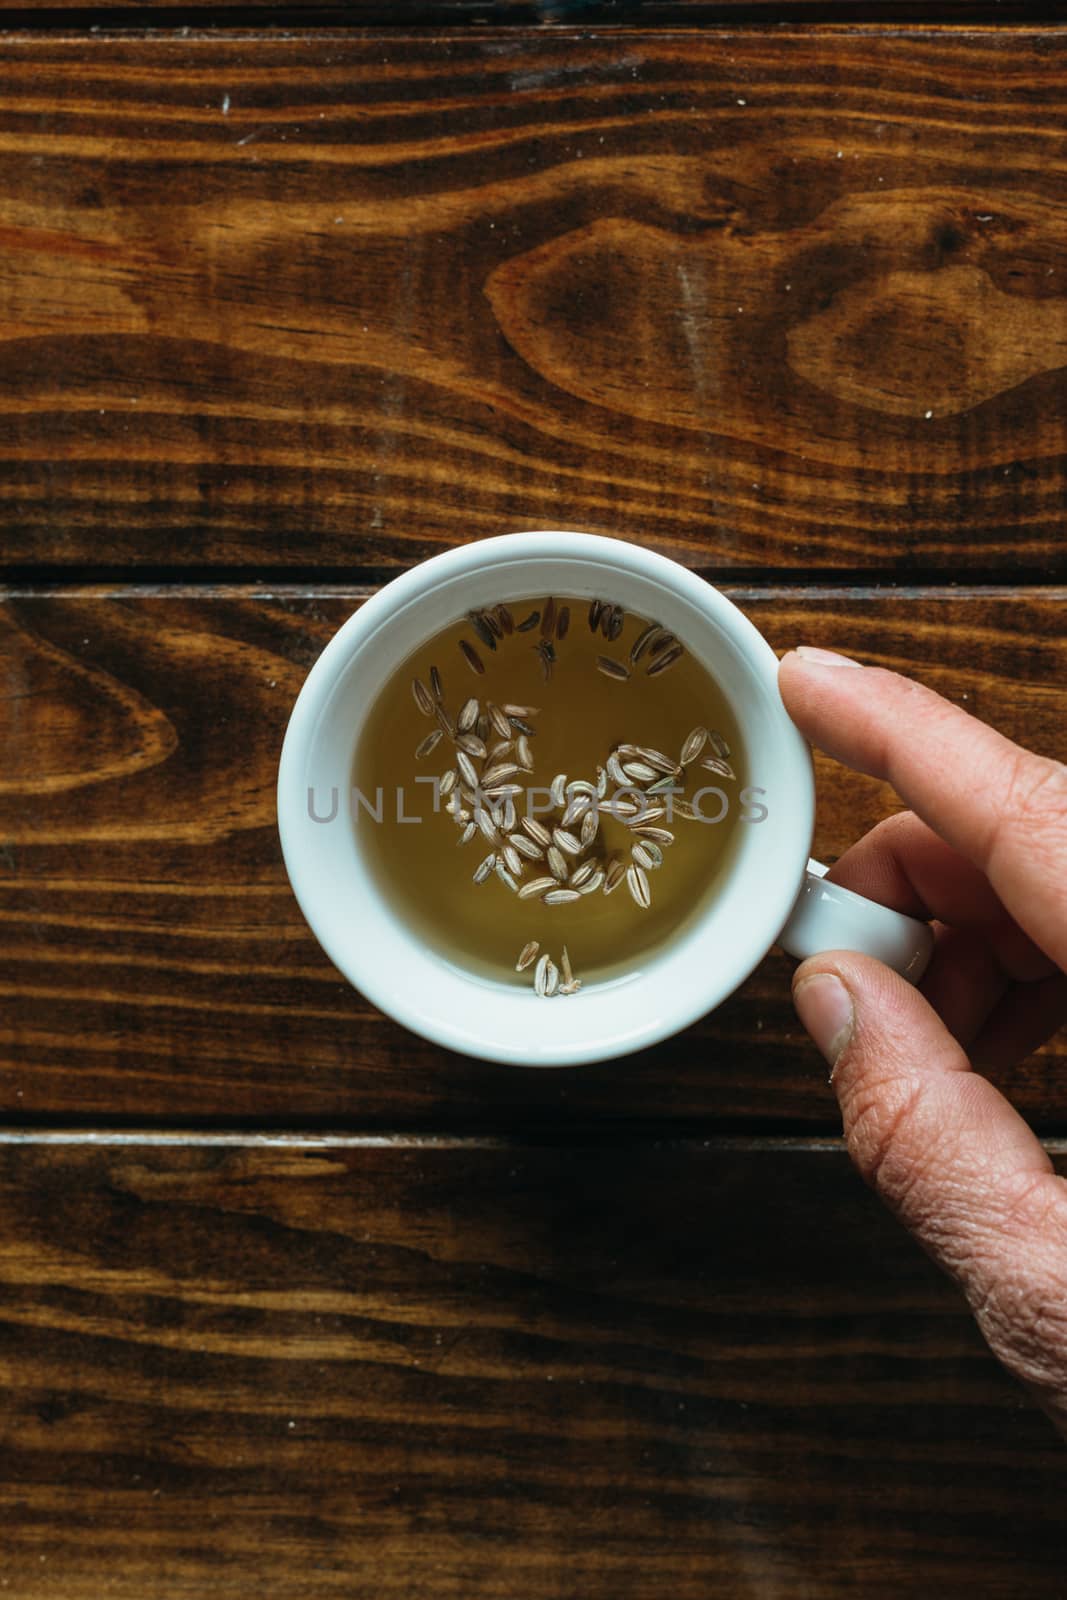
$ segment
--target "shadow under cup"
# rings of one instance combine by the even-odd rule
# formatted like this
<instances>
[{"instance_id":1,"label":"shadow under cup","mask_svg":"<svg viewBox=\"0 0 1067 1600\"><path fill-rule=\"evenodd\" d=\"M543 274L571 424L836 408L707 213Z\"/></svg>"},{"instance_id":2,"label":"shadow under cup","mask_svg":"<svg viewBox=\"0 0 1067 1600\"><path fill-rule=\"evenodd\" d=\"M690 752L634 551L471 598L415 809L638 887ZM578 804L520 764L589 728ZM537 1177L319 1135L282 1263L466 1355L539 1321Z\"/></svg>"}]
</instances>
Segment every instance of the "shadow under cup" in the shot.
<instances>
[{"instance_id":1,"label":"shadow under cup","mask_svg":"<svg viewBox=\"0 0 1067 1600\"><path fill-rule=\"evenodd\" d=\"M559 1066L602 1060L640 1049L692 1023L742 983L775 940L799 893L811 841L814 795L810 756L777 695L777 657L751 623L718 591L675 563L626 543L582 534L530 533L487 540L437 556L382 588L341 628L311 670L292 713L279 770L279 825L287 869L303 913L330 959L369 1000L410 1029L457 1052L513 1064ZM545 1004L533 991L460 970L427 945L395 911L360 847L348 804L353 758L366 717L385 684L415 650L466 611L549 593L588 598L605 595L639 616L653 616L680 638L715 681L743 732L748 772L769 815L759 826L739 824L731 861L701 912L642 960L639 970L614 974L566 1002ZM330 814L333 791L340 799L330 822L314 821L311 795L320 816Z\"/></svg>"}]
</instances>

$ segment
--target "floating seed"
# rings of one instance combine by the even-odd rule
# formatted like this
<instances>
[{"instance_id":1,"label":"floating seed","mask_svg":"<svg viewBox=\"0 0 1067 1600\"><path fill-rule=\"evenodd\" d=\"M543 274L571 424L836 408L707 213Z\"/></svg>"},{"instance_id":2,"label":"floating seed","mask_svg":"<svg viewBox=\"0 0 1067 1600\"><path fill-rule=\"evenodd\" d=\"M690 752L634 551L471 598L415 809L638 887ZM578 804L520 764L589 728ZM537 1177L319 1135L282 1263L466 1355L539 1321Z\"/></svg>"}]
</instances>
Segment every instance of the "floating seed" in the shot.
<instances>
[{"instance_id":1,"label":"floating seed","mask_svg":"<svg viewBox=\"0 0 1067 1600\"><path fill-rule=\"evenodd\" d=\"M461 732L468 732L474 729L478 721L480 706L477 698L471 697L463 705L456 720L456 729Z\"/></svg>"},{"instance_id":2,"label":"floating seed","mask_svg":"<svg viewBox=\"0 0 1067 1600\"><path fill-rule=\"evenodd\" d=\"M514 715L510 715L509 718L513 729L517 732L527 737L531 737L535 735L536 730L532 724L524 718Z\"/></svg>"},{"instance_id":3,"label":"floating seed","mask_svg":"<svg viewBox=\"0 0 1067 1600\"><path fill-rule=\"evenodd\" d=\"M702 726L698 726L690 732L683 743L680 753L680 761L683 766L688 765L700 755L708 740L708 730Z\"/></svg>"},{"instance_id":4,"label":"floating seed","mask_svg":"<svg viewBox=\"0 0 1067 1600\"><path fill-rule=\"evenodd\" d=\"M471 841L475 836L477 832L477 827L474 822L470 821L464 825L462 834L457 842L461 846L465 845Z\"/></svg>"},{"instance_id":5,"label":"floating seed","mask_svg":"<svg viewBox=\"0 0 1067 1600\"><path fill-rule=\"evenodd\" d=\"M590 879L581 886L580 891L582 895L592 894L598 892L603 885L605 876L603 869L598 866L595 869Z\"/></svg>"},{"instance_id":6,"label":"floating seed","mask_svg":"<svg viewBox=\"0 0 1067 1600\"><path fill-rule=\"evenodd\" d=\"M475 811L475 820L478 827L488 841L494 845L498 842L496 828L492 817L486 807L482 805L478 805Z\"/></svg>"},{"instance_id":7,"label":"floating seed","mask_svg":"<svg viewBox=\"0 0 1067 1600\"><path fill-rule=\"evenodd\" d=\"M504 739L510 738L512 734L511 724L508 718L499 707L490 702L486 706L487 719L492 731L496 733L499 738Z\"/></svg>"},{"instance_id":8,"label":"floating seed","mask_svg":"<svg viewBox=\"0 0 1067 1600\"><path fill-rule=\"evenodd\" d=\"M551 906L578 901L581 897L578 891L567 888L556 887L543 896L543 904Z\"/></svg>"},{"instance_id":9,"label":"floating seed","mask_svg":"<svg viewBox=\"0 0 1067 1600\"><path fill-rule=\"evenodd\" d=\"M531 939L523 948L520 953L515 966L516 972L521 972L531 965L537 955L539 948L539 942Z\"/></svg>"},{"instance_id":10,"label":"floating seed","mask_svg":"<svg viewBox=\"0 0 1067 1600\"><path fill-rule=\"evenodd\" d=\"M553 844L548 848L546 856L547 864L555 879L563 880L567 877L568 871L566 860L561 851Z\"/></svg>"},{"instance_id":11,"label":"floating seed","mask_svg":"<svg viewBox=\"0 0 1067 1600\"><path fill-rule=\"evenodd\" d=\"M501 826L507 831L512 831L516 825L516 813L513 797L507 796L504 801L501 816Z\"/></svg>"},{"instance_id":12,"label":"floating seed","mask_svg":"<svg viewBox=\"0 0 1067 1600\"><path fill-rule=\"evenodd\" d=\"M509 844L522 856L529 860L540 860L544 853L542 847L522 833L512 833L509 837Z\"/></svg>"},{"instance_id":13,"label":"floating seed","mask_svg":"<svg viewBox=\"0 0 1067 1600\"><path fill-rule=\"evenodd\" d=\"M529 835L531 839L546 849L552 844L551 832L539 820L525 815L521 820L521 826Z\"/></svg>"},{"instance_id":14,"label":"floating seed","mask_svg":"<svg viewBox=\"0 0 1067 1600\"><path fill-rule=\"evenodd\" d=\"M672 817L680 817L685 820L702 820L700 815L691 803L683 798L675 798L671 808Z\"/></svg>"},{"instance_id":15,"label":"floating seed","mask_svg":"<svg viewBox=\"0 0 1067 1600\"><path fill-rule=\"evenodd\" d=\"M540 612L536 610L528 614L521 622L516 625L516 632L523 633L530 631L537 626L540 620Z\"/></svg>"},{"instance_id":16,"label":"floating seed","mask_svg":"<svg viewBox=\"0 0 1067 1600\"><path fill-rule=\"evenodd\" d=\"M649 658L654 658L676 643L675 636L666 630L661 629L656 637L649 646Z\"/></svg>"},{"instance_id":17,"label":"floating seed","mask_svg":"<svg viewBox=\"0 0 1067 1600\"><path fill-rule=\"evenodd\" d=\"M472 789L476 789L478 785L478 777L477 772L468 754L462 750L457 750L456 763L460 776Z\"/></svg>"},{"instance_id":18,"label":"floating seed","mask_svg":"<svg viewBox=\"0 0 1067 1600\"><path fill-rule=\"evenodd\" d=\"M546 601L542 610L540 627L541 635L546 641L550 639L554 632L556 619L556 602L554 597L549 597Z\"/></svg>"},{"instance_id":19,"label":"floating seed","mask_svg":"<svg viewBox=\"0 0 1067 1600\"><path fill-rule=\"evenodd\" d=\"M514 622L512 614L509 608L504 604L499 604L496 609L496 616L502 630L505 635L511 635L514 628Z\"/></svg>"},{"instance_id":20,"label":"floating seed","mask_svg":"<svg viewBox=\"0 0 1067 1600\"><path fill-rule=\"evenodd\" d=\"M451 793L455 786L457 779L457 775L455 769L448 769L441 778L439 784L439 793L442 797L446 797Z\"/></svg>"},{"instance_id":21,"label":"floating seed","mask_svg":"<svg viewBox=\"0 0 1067 1600\"><path fill-rule=\"evenodd\" d=\"M514 797L523 793L523 785L513 783L498 783L485 791L492 799L496 800Z\"/></svg>"},{"instance_id":22,"label":"floating seed","mask_svg":"<svg viewBox=\"0 0 1067 1600\"><path fill-rule=\"evenodd\" d=\"M638 865L631 865L626 872L627 885L633 899L638 906L644 909L650 908L651 900L650 889L647 876L643 868Z\"/></svg>"},{"instance_id":23,"label":"floating seed","mask_svg":"<svg viewBox=\"0 0 1067 1600\"><path fill-rule=\"evenodd\" d=\"M623 664L601 655L597 657L597 668L604 676L620 681L627 681L630 676L629 670Z\"/></svg>"},{"instance_id":24,"label":"floating seed","mask_svg":"<svg viewBox=\"0 0 1067 1600\"><path fill-rule=\"evenodd\" d=\"M487 790L492 788L496 784L504 782L518 774L519 769L515 764L506 762L491 766L483 772L482 783Z\"/></svg>"},{"instance_id":25,"label":"floating seed","mask_svg":"<svg viewBox=\"0 0 1067 1600\"><path fill-rule=\"evenodd\" d=\"M533 767L532 750L527 736L521 735L515 743L515 752L518 765L524 770L531 771Z\"/></svg>"},{"instance_id":26,"label":"floating seed","mask_svg":"<svg viewBox=\"0 0 1067 1600\"><path fill-rule=\"evenodd\" d=\"M473 733L462 733L457 735L455 743L458 749L477 759L484 759L487 753L486 746L480 737Z\"/></svg>"},{"instance_id":27,"label":"floating seed","mask_svg":"<svg viewBox=\"0 0 1067 1600\"><path fill-rule=\"evenodd\" d=\"M431 692L435 701L440 702L443 698L443 686L441 676L436 666L431 665L430 670L430 682Z\"/></svg>"},{"instance_id":28,"label":"floating seed","mask_svg":"<svg viewBox=\"0 0 1067 1600\"><path fill-rule=\"evenodd\" d=\"M603 607L603 602L595 598L590 602L588 614L588 624L591 631L596 632L598 628Z\"/></svg>"},{"instance_id":29,"label":"floating seed","mask_svg":"<svg viewBox=\"0 0 1067 1600\"><path fill-rule=\"evenodd\" d=\"M565 805L565 795L566 775L561 773L554 777L549 791L551 801L555 807L560 808Z\"/></svg>"},{"instance_id":30,"label":"floating seed","mask_svg":"<svg viewBox=\"0 0 1067 1600\"><path fill-rule=\"evenodd\" d=\"M603 799L606 794L608 779L606 769L598 764L596 768L597 775L596 792L598 799Z\"/></svg>"},{"instance_id":31,"label":"floating seed","mask_svg":"<svg viewBox=\"0 0 1067 1600\"><path fill-rule=\"evenodd\" d=\"M609 895L625 880L627 868L623 861L618 856L614 855L606 863L603 889L604 895Z\"/></svg>"},{"instance_id":32,"label":"floating seed","mask_svg":"<svg viewBox=\"0 0 1067 1600\"><path fill-rule=\"evenodd\" d=\"M488 717L483 710L479 715L475 728L476 736L487 746L491 730Z\"/></svg>"},{"instance_id":33,"label":"floating seed","mask_svg":"<svg viewBox=\"0 0 1067 1600\"><path fill-rule=\"evenodd\" d=\"M521 876L524 869L521 856L514 846L509 843L504 845L501 853L504 864L513 877L517 878Z\"/></svg>"},{"instance_id":34,"label":"floating seed","mask_svg":"<svg viewBox=\"0 0 1067 1600\"><path fill-rule=\"evenodd\" d=\"M672 831L663 828L639 826L633 829L634 834L638 837L646 840L650 839L659 844L668 846L674 843L674 835Z\"/></svg>"},{"instance_id":35,"label":"floating seed","mask_svg":"<svg viewBox=\"0 0 1067 1600\"><path fill-rule=\"evenodd\" d=\"M456 730L456 726L446 708L442 705L435 706L435 716L438 724L449 737L454 737Z\"/></svg>"},{"instance_id":36,"label":"floating seed","mask_svg":"<svg viewBox=\"0 0 1067 1600\"><path fill-rule=\"evenodd\" d=\"M573 983L573 973L566 945L563 945L560 964L560 971L562 980L565 985L569 985Z\"/></svg>"},{"instance_id":37,"label":"floating seed","mask_svg":"<svg viewBox=\"0 0 1067 1600\"><path fill-rule=\"evenodd\" d=\"M562 828L555 828L552 835L554 843L558 849L576 857L580 853L581 847L580 840L568 831Z\"/></svg>"},{"instance_id":38,"label":"floating seed","mask_svg":"<svg viewBox=\"0 0 1067 1600\"><path fill-rule=\"evenodd\" d=\"M496 867L497 859L495 853L489 853L479 864L473 873L473 880L477 885L487 880Z\"/></svg>"},{"instance_id":39,"label":"floating seed","mask_svg":"<svg viewBox=\"0 0 1067 1600\"><path fill-rule=\"evenodd\" d=\"M498 740L489 746L487 753L487 758L491 763L501 761L506 757L510 756L513 748L513 740Z\"/></svg>"},{"instance_id":40,"label":"floating seed","mask_svg":"<svg viewBox=\"0 0 1067 1600\"><path fill-rule=\"evenodd\" d=\"M497 861L496 865L494 869L497 877L513 892L517 892L518 887L518 883L501 861Z\"/></svg>"},{"instance_id":41,"label":"floating seed","mask_svg":"<svg viewBox=\"0 0 1067 1600\"><path fill-rule=\"evenodd\" d=\"M527 718L539 715L539 707L513 704L504 704L501 709L510 719Z\"/></svg>"},{"instance_id":42,"label":"floating seed","mask_svg":"<svg viewBox=\"0 0 1067 1600\"><path fill-rule=\"evenodd\" d=\"M471 670L480 675L484 673L484 665L476 650L466 640L462 639L459 642L459 648Z\"/></svg>"},{"instance_id":43,"label":"floating seed","mask_svg":"<svg viewBox=\"0 0 1067 1600\"><path fill-rule=\"evenodd\" d=\"M418 677L412 680L412 693L416 704L421 712L426 715L433 715L435 708L433 699L429 691Z\"/></svg>"},{"instance_id":44,"label":"floating seed","mask_svg":"<svg viewBox=\"0 0 1067 1600\"><path fill-rule=\"evenodd\" d=\"M628 780L642 784L655 781L657 774L657 770L644 762L638 761L632 761L624 764L623 768Z\"/></svg>"},{"instance_id":45,"label":"floating seed","mask_svg":"<svg viewBox=\"0 0 1067 1600\"><path fill-rule=\"evenodd\" d=\"M608 758L606 770L607 777L620 788L627 788L628 781L621 762L617 754L613 752Z\"/></svg>"},{"instance_id":46,"label":"floating seed","mask_svg":"<svg viewBox=\"0 0 1067 1600\"><path fill-rule=\"evenodd\" d=\"M632 667L638 663L654 637L660 630L659 624L651 622L638 636L631 647L630 660Z\"/></svg>"},{"instance_id":47,"label":"floating seed","mask_svg":"<svg viewBox=\"0 0 1067 1600\"><path fill-rule=\"evenodd\" d=\"M443 736L441 729L435 729L425 736L416 747L415 758L419 760L431 753L440 741Z\"/></svg>"},{"instance_id":48,"label":"floating seed","mask_svg":"<svg viewBox=\"0 0 1067 1600\"><path fill-rule=\"evenodd\" d=\"M544 684L546 684L551 680L555 654L549 653L553 650L551 644L547 641L542 640L537 648Z\"/></svg>"},{"instance_id":49,"label":"floating seed","mask_svg":"<svg viewBox=\"0 0 1067 1600\"><path fill-rule=\"evenodd\" d=\"M631 857L634 864L646 870L654 868L662 864L662 853L658 851L658 847L652 845L652 841L643 840L631 848ZM656 850L659 856L658 860L653 858L652 849Z\"/></svg>"},{"instance_id":50,"label":"floating seed","mask_svg":"<svg viewBox=\"0 0 1067 1600\"><path fill-rule=\"evenodd\" d=\"M719 776L730 779L736 779L736 774L728 762L717 757L713 757L702 760L701 767Z\"/></svg>"},{"instance_id":51,"label":"floating seed","mask_svg":"<svg viewBox=\"0 0 1067 1600\"><path fill-rule=\"evenodd\" d=\"M519 898L524 899L539 897L546 892L558 887L558 879L548 876L543 876L528 881L519 888L518 892Z\"/></svg>"},{"instance_id":52,"label":"floating seed","mask_svg":"<svg viewBox=\"0 0 1067 1600\"><path fill-rule=\"evenodd\" d=\"M470 612L468 616L468 620L479 639L489 650L496 650L496 638L485 615L480 612Z\"/></svg>"},{"instance_id":53,"label":"floating seed","mask_svg":"<svg viewBox=\"0 0 1067 1600\"><path fill-rule=\"evenodd\" d=\"M664 753L653 748L647 747L637 747L637 757L663 774L678 775L681 770L680 765Z\"/></svg>"},{"instance_id":54,"label":"floating seed","mask_svg":"<svg viewBox=\"0 0 1067 1600\"><path fill-rule=\"evenodd\" d=\"M562 605L559 610L556 622L556 639L562 641L565 637L569 629L570 617L570 611L568 606Z\"/></svg>"},{"instance_id":55,"label":"floating seed","mask_svg":"<svg viewBox=\"0 0 1067 1600\"><path fill-rule=\"evenodd\" d=\"M575 889L581 888L582 884L587 883L597 869L595 862L587 861L578 866L568 879L568 886Z\"/></svg>"},{"instance_id":56,"label":"floating seed","mask_svg":"<svg viewBox=\"0 0 1067 1600\"><path fill-rule=\"evenodd\" d=\"M668 669L678 661L684 652L680 645L674 645L652 661L647 669L646 675L655 676Z\"/></svg>"},{"instance_id":57,"label":"floating seed","mask_svg":"<svg viewBox=\"0 0 1067 1600\"><path fill-rule=\"evenodd\" d=\"M558 971L551 959L546 953L540 957L535 968L534 983L536 994L540 997L546 997L554 994L558 986Z\"/></svg>"},{"instance_id":58,"label":"floating seed","mask_svg":"<svg viewBox=\"0 0 1067 1600\"><path fill-rule=\"evenodd\" d=\"M588 848L594 841L599 830L599 810L591 809L583 816L580 832L580 840L583 848Z\"/></svg>"},{"instance_id":59,"label":"floating seed","mask_svg":"<svg viewBox=\"0 0 1067 1600\"><path fill-rule=\"evenodd\" d=\"M481 615L486 625L496 639L500 639L503 635L503 629L495 610L483 611Z\"/></svg>"},{"instance_id":60,"label":"floating seed","mask_svg":"<svg viewBox=\"0 0 1067 1600\"><path fill-rule=\"evenodd\" d=\"M620 636L623 630L624 622L624 612L622 606L614 605L609 614L605 635L610 642L615 642Z\"/></svg>"},{"instance_id":61,"label":"floating seed","mask_svg":"<svg viewBox=\"0 0 1067 1600\"><path fill-rule=\"evenodd\" d=\"M568 829L576 822L580 821L589 810L592 803L588 796L581 793L572 797L567 804L561 819L561 826Z\"/></svg>"},{"instance_id":62,"label":"floating seed","mask_svg":"<svg viewBox=\"0 0 1067 1600\"><path fill-rule=\"evenodd\" d=\"M720 732L710 731L708 737L713 750L722 760L729 760L731 753L730 747Z\"/></svg>"},{"instance_id":63,"label":"floating seed","mask_svg":"<svg viewBox=\"0 0 1067 1600\"><path fill-rule=\"evenodd\" d=\"M658 779L646 787L646 793L650 796L656 796L676 792L678 787L674 774L669 774Z\"/></svg>"}]
</instances>

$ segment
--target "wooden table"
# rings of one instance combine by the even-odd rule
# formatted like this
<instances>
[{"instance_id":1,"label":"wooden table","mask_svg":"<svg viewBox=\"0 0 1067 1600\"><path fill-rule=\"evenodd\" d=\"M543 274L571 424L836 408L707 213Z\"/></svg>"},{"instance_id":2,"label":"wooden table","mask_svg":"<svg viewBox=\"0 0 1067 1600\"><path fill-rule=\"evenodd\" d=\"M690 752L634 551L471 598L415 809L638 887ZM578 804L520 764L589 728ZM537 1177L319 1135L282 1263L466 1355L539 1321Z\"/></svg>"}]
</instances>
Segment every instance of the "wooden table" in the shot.
<instances>
[{"instance_id":1,"label":"wooden table","mask_svg":"<svg viewBox=\"0 0 1067 1600\"><path fill-rule=\"evenodd\" d=\"M1063 1596L1066 1467L1054 1435L987 1355L963 1305L850 1172L825 1072L788 1003L789 961L773 953L735 999L685 1035L622 1064L552 1073L509 1071L450 1056L406 1035L341 982L303 924L280 864L272 790L285 719L310 662L363 595L434 550L516 528L569 527L627 535L723 585L780 649L807 640L915 673L1012 735L1065 759L1063 554L1067 403L1067 44L1058 26L929 26L827 4L813 17L748 7L423 3L242 9L6 11L0 53L0 544L4 561L0 1213L0 1594L26 1599L708 1600L710 1596ZM888 790L819 761L818 851L828 859L898 803ZM1067 1172L1067 1050L1061 1038L1003 1080Z\"/></svg>"}]
</instances>

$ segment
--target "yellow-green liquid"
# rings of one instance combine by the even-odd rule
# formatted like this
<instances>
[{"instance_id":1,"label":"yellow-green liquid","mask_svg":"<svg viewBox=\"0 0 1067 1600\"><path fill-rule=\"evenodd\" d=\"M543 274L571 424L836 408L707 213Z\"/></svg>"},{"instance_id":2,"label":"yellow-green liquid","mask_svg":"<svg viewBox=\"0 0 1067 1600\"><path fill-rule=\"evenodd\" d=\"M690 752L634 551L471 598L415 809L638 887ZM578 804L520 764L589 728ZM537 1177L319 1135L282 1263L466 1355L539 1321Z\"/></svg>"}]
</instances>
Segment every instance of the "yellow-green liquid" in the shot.
<instances>
[{"instance_id":1,"label":"yellow-green liquid","mask_svg":"<svg viewBox=\"0 0 1067 1600\"><path fill-rule=\"evenodd\" d=\"M354 755L352 813L361 851L394 910L443 958L467 970L528 987L532 974L513 971L519 951L533 939L558 962L564 942L576 977L585 985L621 970L632 971L703 908L729 865L741 831L741 791L749 781L740 730L723 695L705 669L687 651L668 669L650 677L647 652L622 682L598 671L599 655L626 664L647 619L627 613L620 637L612 643L588 627L589 600L556 597L556 605L569 607L570 622L563 639L552 639L556 660L546 684L539 650L540 628L503 636L494 651L486 648L465 617L456 621L411 655L373 704ZM624 881L610 896L601 890L560 906L521 898L494 874L478 885L471 876L492 847L479 830L467 845L458 845L462 830L442 804L435 814L433 785L415 780L441 776L455 765L455 747L446 732L428 757L416 761L414 750L438 723L420 710L411 691L414 677L429 689L434 666L442 684L441 702L454 721L466 699L536 707L530 740L535 769L512 780L545 791L557 773L594 782L615 743L649 746L677 760L685 737L698 725L719 732L729 746L733 780L691 764L679 782L683 797L717 786L728 798L728 811L719 823L661 818L652 825L672 831L675 843L663 846L663 866L648 872L651 906L638 906ZM606 811L596 842L567 865L617 852L627 864L638 835ZM508 604L515 624L546 604L541 597ZM478 676L461 654L460 639L473 646L486 670ZM548 873L544 862L524 860L520 884ZM354 799L357 790L383 817L379 823ZM714 818L723 804L714 794L700 804ZM531 813L551 829L560 819L538 808ZM397 788L402 792L401 815L421 820L407 823L398 819ZM513 800L520 817L527 802L522 794ZM490 749L500 736L487 733Z\"/></svg>"}]
</instances>

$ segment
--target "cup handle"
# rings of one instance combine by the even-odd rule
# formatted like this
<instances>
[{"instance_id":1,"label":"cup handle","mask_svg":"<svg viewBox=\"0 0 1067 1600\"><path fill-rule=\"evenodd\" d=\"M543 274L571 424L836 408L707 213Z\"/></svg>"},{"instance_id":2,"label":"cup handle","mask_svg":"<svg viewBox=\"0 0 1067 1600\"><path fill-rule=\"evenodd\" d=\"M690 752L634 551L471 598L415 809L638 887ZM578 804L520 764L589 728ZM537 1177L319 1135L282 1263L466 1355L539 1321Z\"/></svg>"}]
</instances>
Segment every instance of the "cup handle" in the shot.
<instances>
[{"instance_id":1,"label":"cup handle","mask_svg":"<svg viewBox=\"0 0 1067 1600\"><path fill-rule=\"evenodd\" d=\"M933 932L928 924L874 902L835 883L825 881L826 866L809 859L802 888L777 942L790 954L800 959L831 950L844 949L874 956L913 983L920 981L933 951Z\"/></svg>"}]
</instances>

